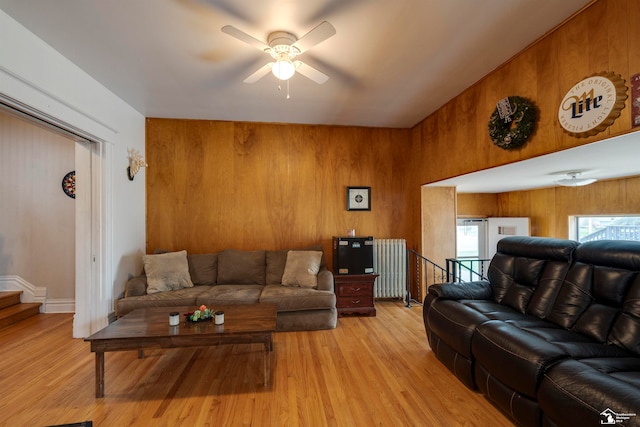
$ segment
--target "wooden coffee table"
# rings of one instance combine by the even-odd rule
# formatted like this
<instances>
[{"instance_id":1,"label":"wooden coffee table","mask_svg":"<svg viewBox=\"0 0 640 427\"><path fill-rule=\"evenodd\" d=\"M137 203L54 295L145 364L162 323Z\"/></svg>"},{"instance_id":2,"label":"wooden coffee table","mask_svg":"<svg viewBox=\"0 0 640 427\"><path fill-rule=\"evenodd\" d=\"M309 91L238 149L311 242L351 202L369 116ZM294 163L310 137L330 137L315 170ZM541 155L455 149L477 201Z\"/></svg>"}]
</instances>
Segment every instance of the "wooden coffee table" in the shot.
<instances>
[{"instance_id":1,"label":"wooden coffee table","mask_svg":"<svg viewBox=\"0 0 640 427\"><path fill-rule=\"evenodd\" d=\"M264 343L264 385L268 386L270 375L270 354L273 344L272 337L276 327L277 306L273 304L260 304L214 305L209 307L214 310L223 310L225 321L224 325L215 325L213 321L193 323L185 321L183 314L194 310L197 307L169 307L138 309L133 311L85 339L91 343L91 351L95 353L95 366L96 376L95 393L97 398L104 397L104 352L114 351L137 350L142 358L144 349L212 346L221 344L256 343ZM181 317L179 326L169 326L169 316L170 312L179 312Z\"/></svg>"}]
</instances>

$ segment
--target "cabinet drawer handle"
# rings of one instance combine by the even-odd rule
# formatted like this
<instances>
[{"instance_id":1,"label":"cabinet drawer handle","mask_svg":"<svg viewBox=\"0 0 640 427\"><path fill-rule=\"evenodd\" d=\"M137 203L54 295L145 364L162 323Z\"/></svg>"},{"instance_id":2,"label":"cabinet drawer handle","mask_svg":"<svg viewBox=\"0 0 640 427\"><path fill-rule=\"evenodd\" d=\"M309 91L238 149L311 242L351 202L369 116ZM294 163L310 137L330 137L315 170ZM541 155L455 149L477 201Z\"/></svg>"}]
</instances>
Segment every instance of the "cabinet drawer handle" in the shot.
<instances>
[{"instance_id":1,"label":"cabinet drawer handle","mask_svg":"<svg viewBox=\"0 0 640 427\"><path fill-rule=\"evenodd\" d=\"M359 287L357 288L353 288L354 292L355 290L356 292L361 290L361 288Z\"/></svg>"},{"instance_id":2,"label":"cabinet drawer handle","mask_svg":"<svg viewBox=\"0 0 640 427\"><path fill-rule=\"evenodd\" d=\"M360 300L352 300L352 304L356 304L360 303Z\"/></svg>"}]
</instances>

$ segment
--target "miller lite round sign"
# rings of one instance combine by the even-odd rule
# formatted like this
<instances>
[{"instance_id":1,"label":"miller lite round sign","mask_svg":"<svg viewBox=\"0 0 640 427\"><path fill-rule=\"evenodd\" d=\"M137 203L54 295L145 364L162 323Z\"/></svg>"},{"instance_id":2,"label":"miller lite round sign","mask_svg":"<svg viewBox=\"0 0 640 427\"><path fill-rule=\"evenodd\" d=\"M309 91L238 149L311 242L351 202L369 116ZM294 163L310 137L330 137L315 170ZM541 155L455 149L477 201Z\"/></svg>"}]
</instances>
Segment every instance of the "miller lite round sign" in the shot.
<instances>
[{"instance_id":1,"label":"miller lite round sign","mask_svg":"<svg viewBox=\"0 0 640 427\"><path fill-rule=\"evenodd\" d=\"M572 87L561 102L558 113L558 118L561 126L569 134L576 137L586 137L594 135L604 130L609 126L619 117L627 99L627 88L624 81L620 75L608 72L602 72L586 78Z\"/></svg>"}]
</instances>

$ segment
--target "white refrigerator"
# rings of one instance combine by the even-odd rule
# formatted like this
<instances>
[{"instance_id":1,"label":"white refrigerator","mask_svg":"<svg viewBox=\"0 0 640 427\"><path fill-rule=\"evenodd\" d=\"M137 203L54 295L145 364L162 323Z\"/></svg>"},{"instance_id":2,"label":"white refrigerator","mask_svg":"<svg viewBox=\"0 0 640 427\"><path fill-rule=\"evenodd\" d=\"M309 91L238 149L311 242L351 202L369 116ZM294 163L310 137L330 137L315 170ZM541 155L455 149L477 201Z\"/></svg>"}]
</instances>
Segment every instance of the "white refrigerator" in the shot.
<instances>
[{"instance_id":1,"label":"white refrigerator","mask_svg":"<svg viewBox=\"0 0 640 427\"><path fill-rule=\"evenodd\" d=\"M504 237L517 235L518 236L530 236L530 222L528 217L487 217L486 259L491 259L495 255L498 241Z\"/></svg>"}]
</instances>

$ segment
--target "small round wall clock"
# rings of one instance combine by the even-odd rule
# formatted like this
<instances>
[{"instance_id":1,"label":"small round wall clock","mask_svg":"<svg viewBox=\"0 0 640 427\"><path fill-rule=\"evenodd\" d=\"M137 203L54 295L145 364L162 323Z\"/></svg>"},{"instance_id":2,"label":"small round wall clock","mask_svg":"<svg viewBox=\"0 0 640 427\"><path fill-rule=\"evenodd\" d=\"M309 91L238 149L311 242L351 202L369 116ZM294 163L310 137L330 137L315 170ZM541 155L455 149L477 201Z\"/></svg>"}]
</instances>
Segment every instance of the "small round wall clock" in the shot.
<instances>
[{"instance_id":1,"label":"small round wall clock","mask_svg":"<svg viewBox=\"0 0 640 427\"><path fill-rule=\"evenodd\" d=\"M61 183L64 193L68 196L75 199L75 171L71 171L65 175Z\"/></svg>"}]
</instances>

